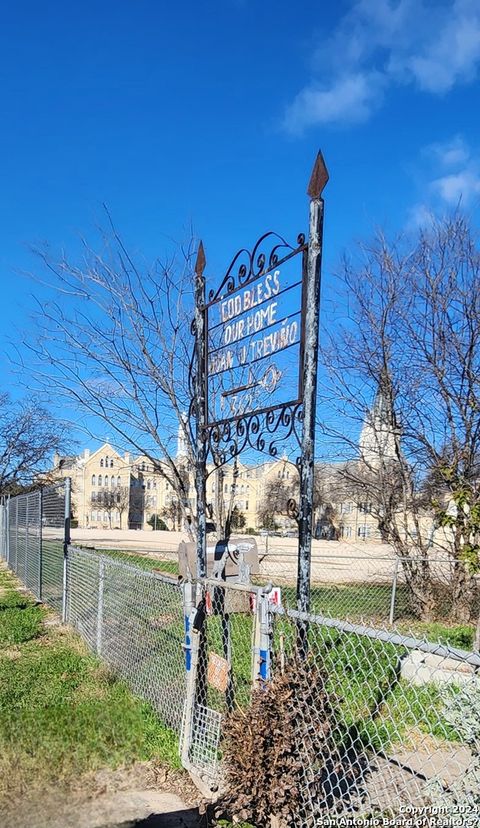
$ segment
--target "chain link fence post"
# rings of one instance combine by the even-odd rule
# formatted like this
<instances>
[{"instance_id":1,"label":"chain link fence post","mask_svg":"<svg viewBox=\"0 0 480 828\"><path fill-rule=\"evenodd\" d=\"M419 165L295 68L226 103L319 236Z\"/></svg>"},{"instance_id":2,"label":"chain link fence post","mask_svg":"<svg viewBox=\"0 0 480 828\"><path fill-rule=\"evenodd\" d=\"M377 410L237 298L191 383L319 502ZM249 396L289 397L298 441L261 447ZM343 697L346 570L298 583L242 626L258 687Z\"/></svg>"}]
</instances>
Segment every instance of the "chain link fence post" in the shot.
<instances>
[{"instance_id":1,"label":"chain link fence post","mask_svg":"<svg viewBox=\"0 0 480 828\"><path fill-rule=\"evenodd\" d=\"M97 655L101 656L102 652L102 636L104 593L105 569L105 560L103 556L100 556L99 565L98 590L97 615L97 626L96 647Z\"/></svg>"},{"instance_id":2,"label":"chain link fence post","mask_svg":"<svg viewBox=\"0 0 480 828\"><path fill-rule=\"evenodd\" d=\"M14 570L17 574L18 552L18 521L19 503L20 499L18 496L15 500L15 507L16 505L15 514L15 559Z\"/></svg>"},{"instance_id":3,"label":"chain link fence post","mask_svg":"<svg viewBox=\"0 0 480 828\"><path fill-rule=\"evenodd\" d=\"M43 538L43 488L41 488L39 494L39 520L38 543L38 597L41 602L42 600L42 579L43 557L43 546L42 542Z\"/></svg>"},{"instance_id":4,"label":"chain link fence post","mask_svg":"<svg viewBox=\"0 0 480 828\"><path fill-rule=\"evenodd\" d=\"M390 625L394 623L396 595L398 577L399 565L399 558L396 558L393 577L391 599L390 606L389 621Z\"/></svg>"},{"instance_id":5,"label":"chain link fence post","mask_svg":"<svg viewBox=\"0 0 480 828\"><path fill-rule=\"evenodd\" d=\"M7 498L6 519L6 557L7 563L10 568L10 515L11 505L10 494Z\"/></svg>"},{"instance_id":6,"label":"chain link fence post","mask_svg":"<svg viewBox=\"0 0 480 828\"><path fill-rule=\"evenodd\" d=\"M186 692L181 736L180 753L184 767L190 767L190 749L192 738L195 707L197 692L197 672L199 652L199 632L193 629L194 620L196 613L196 604L202 599L202 585L186 581L183 585L184 617L185 629L185 640Z\"/></svg>"},{"instance_id":7,"label":"chain link fence post","mask_svg":"<svg viewBox=\"0 0 480 828\"><path fill-rule=\"evenodd\" d=\"M27 494L25 500L25 564L24 562L25 571L24 580L28 588L30 588L29 580L28 576L29 572L29 524L30 512L29 508L30 502L30 496L31 495Z\"/></svg>"},{"instance_id":8,"label":"chain link fence post","mask_svg":"<svg viewBox=\"0 0 480 828\"><path fill-rule=\"evenodd\" d=\"M272 628L269 597L268 592L262 590L258 592L256 598L254 636L253 671L252 679L254 688L261 688L269 681L271 672L271 638Z\"/></svg>"},{"instance_id":9,"label":"chain link fence post","mask_svg":"<svg viewBox=\"0 0 480 828\"><path fill-rule=\"evenodd\" d=\"M0 542L1 546L0 553L0 557L6 561L6 547L5 524L5 500L3 497L0 502L0 524L1 528L0 537Z\"/></svg>"},{"instance_id":10,"label":"chain link fence post","mask_svg":"<svg viewBox=\"0 0 480 828\"><path fill-rule=\"evenodd\" d=\"M67 576L68 550L71 541L70 532L71 497L71 478L66 477L65 480L65 490L64 494L65 500L64 523L63 561L63 581L62 604L62 622L66 624L67 618L67 600L68 580Z\"/></svg>"}]
</instances>

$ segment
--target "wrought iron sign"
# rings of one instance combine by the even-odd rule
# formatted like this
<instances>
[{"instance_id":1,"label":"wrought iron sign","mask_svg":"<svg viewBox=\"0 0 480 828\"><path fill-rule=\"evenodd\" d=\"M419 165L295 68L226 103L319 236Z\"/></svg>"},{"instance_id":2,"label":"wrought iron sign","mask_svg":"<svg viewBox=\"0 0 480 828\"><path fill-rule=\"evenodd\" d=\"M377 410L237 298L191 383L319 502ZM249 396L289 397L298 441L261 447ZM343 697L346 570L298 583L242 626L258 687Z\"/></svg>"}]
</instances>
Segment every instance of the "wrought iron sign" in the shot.
<instances>
[{"instance_id":1,"label":"wrought iron sign","mask_svg":"<svg viewBox=\"0 0 480 828\"><path fill-rule=\"evenodd\" d=\"M315 417L321 258L323 230L323 191L329 176L320 152L314 166L308 189L310 200L308 237L301 233L293 245L274 232L263 234L251 250L241 249L234 257L217 289L210 289L207 296L204 275L206 261L202 242L199 247L195 271L195 317L191 328L195 338L195 349L190 368L190 422L195 428L197 509L198 514L197 574L205 576L205 550L206 464L209 457L217 466L249 447L276 457L279 445L295 435L300 446L298 465L300 480L300 500L295 512L299 527L298 607L303 611L308 607L312 516Z\"/></svg>"},{"instance_id":2,"label":"wrought iron sign","mask_svg":"<svg viewBox=\"0 0 480 828\"><path fill-rule=\"evenodd\" d=\"M275 233L266 233L257 243L251 252L242 250L236 255L217 291L210 291L205 309L206 363L205 421L208 429L253 415L257 416L284 406L296 406L302 400L302 381L304 314L304 269L305 237L300 234L295 247L288 245L286 241Z\"/></svg>"}]
</instances>

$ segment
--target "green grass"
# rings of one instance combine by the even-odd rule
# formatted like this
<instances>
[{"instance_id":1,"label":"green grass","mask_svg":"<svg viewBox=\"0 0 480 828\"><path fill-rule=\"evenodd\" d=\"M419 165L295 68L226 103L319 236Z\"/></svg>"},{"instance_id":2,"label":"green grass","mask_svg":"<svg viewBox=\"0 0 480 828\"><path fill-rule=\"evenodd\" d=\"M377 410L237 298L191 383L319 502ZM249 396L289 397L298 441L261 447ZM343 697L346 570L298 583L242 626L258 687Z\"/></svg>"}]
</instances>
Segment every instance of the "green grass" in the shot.
<instances>
[{"instance_id":1,"label":"green grass","mask_svg":"<svg viewBox=\"0 0 480 828\"><path fill-rule=\"evenodd\" d=\"M348 618L352 620L364 619L387 620L389 616L391 597L391 584L329 584L319 585L312 582L310 597L311 613L327 615L333 617ZM397 589L395 607L395 618L409 619L412 615L407 588L399 584ZM296 608L296 586L290 583L282 584L280 580L279 584L282 592L282 603L290 608ZM265 584L267 579L254 577L254 583Z\"/></svg>"},{"instance_id":2,"label":"green grass","mask_svg":"<svg viewBox=\"0 0 480 828\"><path fill-rule=\"evenodd\" d=\"M104 555L113 559L132 565L136 566L141 569L148 571L157 570L164 574L178 575L179 571L178 563L175 561L166 561L160 560L144 555L140 555L123 550L109 549L99 549L95 550L98 555Z\"/></svg>"},{"instance_id":3,"label":"green grass","mask_svg":"<svg viewBox=\"0 0 480 828\"><path fill-rule=\"evenodd\" d=\"M0 571L0 647L23 643L38 636L41 632L43 616L41 608L33 604L31 600L17 592L13 578L7 571Z\"/></svg>"},{"instance_id":4,"label":"green grass","mask_svg":"<svg viewBox=\"0 0 480 828\"><path fill-rule=\"evenodd\" d=\"M13 786L19 789L71 781L84 772L104 767L115 767L139 760L161 761L175 767L179 766L175 735L161 724L150 705L133 696L124 682L118 680L91 654L75 634L58 626L45 627L43 622L49 615L47 610L16 592L14 578L4 570L0 571L0 795Z\"/></svg>"},{"instance_id":5,"label":"green grass","mask_svg":"<svg viewBox=\"0 0 480 828\"><path fill-rule=\"evenodd\" d=\"M423 622L414 620L408 623L401 621L396 623L397 628L406 634L412 632L418 638L424 638L431 642L438 642L442 644L469 651L473 649L474 641L474 625L469 625L453 624L449 625L445 623L435 622Z\"/></svg>"},{"instance_id":6,"label":"green grass","mask_svg":"<svg viewBox=\"0 0 480 828\"><path fill-rule=\"evenodd\" d=\"M408 654L407 648L313 624L309 628L309 651L313 666L323 665L327 685L337 710L339 732L347 743L353 734L367 747L383 750L410 740L413 731L453 742L461 738L444 718L441 688L434 684L415 686L400 678L400 659ZM235 700L241 707L248 704L251 687L251 649L252 619L249 614L233 613L230 618L233 685L235 690ZM286 657L293 654L295 643L295 624L284 617L276 617L274 633L274 651L278 657L282 645ZM214 616L207 619L207 637L209 650L223 656L223 647L220 618ZM451 643L460 644L469 629L454 630L436 625L424 625L424 634L445 639L450 635ZM208 687L208 704L216 709L225 710L225 695Z\"/></svg>"}]
</instances>

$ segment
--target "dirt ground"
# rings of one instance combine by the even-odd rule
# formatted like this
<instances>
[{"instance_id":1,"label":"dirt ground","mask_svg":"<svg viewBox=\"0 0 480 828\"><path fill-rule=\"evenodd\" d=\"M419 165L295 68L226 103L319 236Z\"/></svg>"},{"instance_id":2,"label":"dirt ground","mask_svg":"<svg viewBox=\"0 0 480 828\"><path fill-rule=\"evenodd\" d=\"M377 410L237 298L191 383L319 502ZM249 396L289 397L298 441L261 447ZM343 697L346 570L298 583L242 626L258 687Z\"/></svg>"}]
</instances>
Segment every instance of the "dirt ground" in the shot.
<instances>
[{"instance_id":1,"label":"dirt ground","mask_svg":"<svg viewBox=\"0 0 480 828\"><path fill-rule=\"evenodd\" d=\"M391 583L394 570L394 553L389 545L378 543L351 543L339 541L312 540L312 580L334 583L368 583L369 581ZM169 560L177 560L178 545L183 540L189 540L184 533L176 532L137 530L72 529L72 542L98 549L119 549ZM294 538L255 536L260 562L260 574L273 578L277 577L295 579L297 570L298 540Z\"/></svg>"},{"instance_id":2,"label":"dirt ground","mask_svg":"<svg viewBox=\"0 0 480 828\"><path fill-rule=\"evenodd\" d=\"M73 787L26 792L20 797L15 797L5 809L0 812L0 828L175 828L208 828L204 804L201 796L186 773L166 769L150 763L138 763L128 769L102 770L79 779Z\"/></svg>"}]
</instances>

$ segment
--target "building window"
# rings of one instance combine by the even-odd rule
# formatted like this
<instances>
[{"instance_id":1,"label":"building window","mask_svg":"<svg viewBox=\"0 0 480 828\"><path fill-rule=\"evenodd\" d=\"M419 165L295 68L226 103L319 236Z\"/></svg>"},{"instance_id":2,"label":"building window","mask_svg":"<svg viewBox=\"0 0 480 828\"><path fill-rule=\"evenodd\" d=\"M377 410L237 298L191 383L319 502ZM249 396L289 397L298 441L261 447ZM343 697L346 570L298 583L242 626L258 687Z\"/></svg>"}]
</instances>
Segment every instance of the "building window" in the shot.
<instances>
[{"instance_id":1,"label":"building window","mask_svg":"<svg viewBox=\"0 0 480 828\"><path fill-rule=\"evenodd\" d=\"M91 481L91 485L94 486L96 485L96 475L94 474L93 473Z\"/></svg>"},{"instance_id":2,"label":"building window","mask_svg":"<svg viewBox=\"0 0 480 828\"><path fill-rule=\"evenodd\" d=\"M110 461L110 468L113 468L114 466L114 461L112 458Z\"/></svg>"},{"instance_id":3,"label":"building window","mask_svg":"<svg viewBox=\"0 0 480 828\"><path fill-rule=\"evenodd\" d=\"M145 462L142 462L141 467L141 471L145 471Z\"/></svg>"},{"instance_id":4,"label":"building window","mask_svg":"<svg viewBox=\"0 0 480 828\"><path fill-rule=\"evenodd\" d=\"M372 508L372 504L367 502L360 502L358 505L359 512L362 513L370 513Z\"/></svg>"},{"instance_id":5,"label":"building window","mask_svg":"<svg viewBox=\"0 0 480 828\"><path fill-rule=\"evenodd\" d=\"M365 539L369 537L370 537L371 531L371 527L369 526L363 525L358 527L357 533L359 538Z\"/></svg>"},{"instance_id":6,"label":"building window","mask_svg":"<svg viewBox=\"0 0 480 828\"><path fill-rule=\"evenodd\" d=\"M108 487L109 483L109 480L108 475L105 475L104 484L105 487Z\"/></svg>"},{"instance_id":7,"label":"building window","mask_svg":"<svg viewBox=\"0 0 480 828\"><path fill-rule=\"evenodd\" d=\"M96 522L97 518L97 513L96 511L92 511L91 514L91 520Z\"/></svg>"},{"instance_id":8,"label":"building window","mask_svg":"<svg viewBox=\"0 0 480 828\"><path fill-rule=\"evenodd\" d=\"M103 457L100 461L100 467L102 467L103 469L104 463Z\"/></svg>"},{"instance_id":9,"label":"building window","mask_svg":"<svg viewBox=\"0 0 480 828\"><path fill-rule=\"evenodd\" d=\"M119 476L117 476L117 486L120 487L121 485L121 477Z\"/></svg>"},{"instance_id":10,"label":"building window","mask_svg":"<svg viewBox=\"0 0 480 828\"><path fill-rule=\"evenodd\" d=\"M103 483L103 480L102 475L99 475L98 478L98 486L101 487Z\"/></svg>"},{"instance_id":11,"label":"building window","mask_svg":"<svg viewBox=\"0 0 480 828\"><path fill-rule=\"evenodd\" d=\"M151 488L151 482L150 478L147 482L147 489L150 490Z\"/></svg>"},{"instance_id":12,"label":"building window","mask_svg":"<svg viewBox=\"0 0 480 828\"><path fill-rule=\"evenodd\" d=\"M249 506L249 502L247 501L245 501L245 510L247 510L248 512Z\"/></svg>"},{"instance_id":13,"label":"building window","mask_svg":"<svg viewBox=\"0 0 480 828\"><path fill-rule=\"evenodd\" d=\"M111 483L112 489L115 485L115 478L112 474L111 479Z\"/></svg>"}]
</instances>

